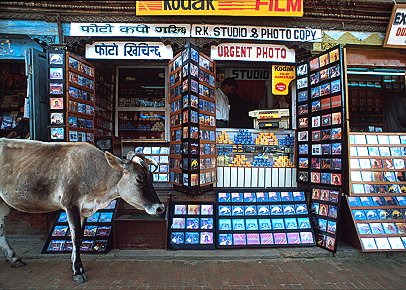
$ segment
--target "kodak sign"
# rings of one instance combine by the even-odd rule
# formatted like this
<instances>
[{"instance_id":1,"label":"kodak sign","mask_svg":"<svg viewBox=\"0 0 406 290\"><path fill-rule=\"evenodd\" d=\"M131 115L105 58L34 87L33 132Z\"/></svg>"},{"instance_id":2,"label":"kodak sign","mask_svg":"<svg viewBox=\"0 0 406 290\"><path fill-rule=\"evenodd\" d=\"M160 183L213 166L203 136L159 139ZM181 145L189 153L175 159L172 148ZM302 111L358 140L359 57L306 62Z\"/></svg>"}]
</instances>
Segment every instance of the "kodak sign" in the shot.
<instances>
[{"instance_id":1,"label":"kodak sign","mask_svg":"<svg viewBox=\"0 0 406 290\"><path fill-rule=\"evenodd\" d=\"M182 16L267 16L276 16L299 17L303 16L303 0L167 0L155 1L136 1L136 15L163 16L171 16L175 15Z\"/></svg>"},{"instance_id":2,"label":"kodak sign","mask_svg":"<svg viewBox=\"0 0 406 290\"><path fill-rule=\"evenodd\" d=\"M275 95L287 95L289 91L289 85L292 80L296 78L295 70L295 66L291 66L273 65L272 68L272 94Z\"/></svg>"}]
</instances>

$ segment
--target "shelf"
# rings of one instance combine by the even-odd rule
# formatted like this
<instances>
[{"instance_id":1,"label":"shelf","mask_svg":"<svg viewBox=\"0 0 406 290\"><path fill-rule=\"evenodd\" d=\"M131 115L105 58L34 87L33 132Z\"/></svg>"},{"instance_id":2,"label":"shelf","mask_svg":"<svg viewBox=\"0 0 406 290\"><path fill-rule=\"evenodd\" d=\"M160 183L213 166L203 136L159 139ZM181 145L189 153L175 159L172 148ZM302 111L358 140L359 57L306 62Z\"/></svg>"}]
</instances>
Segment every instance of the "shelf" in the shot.
<instances>
[{"instance_id":1,"label":"shelf","mask_svg":"<svg viewBox=\"0 0 406 290\"><path fill-rule=\"evenodd\" d=\"M82 76L88 79L95 81L95 77L94 75L92 76L78 70L70 66L68 66L69 72L72 72ZM78 62L82 62L84 61L78 60ZM88 64L87 66L89 66Z\"/></svg>"},{"instance_id":2,"label":"shelf","mask_svg":"<svg viewBox=\"0 0 406 290\"><path fill-rule=\"evenodd\" d=\"M81 117L87 119L93 119L94 117L94 115L85 114L83 113L75 112L68 110L68 115L73 115L79 117Z\"/></svg>"},{"instance_id":3,"label":"shelf","mask_svg":"<svg viewBox=\"0 0 406 290\"><path fill-rule=\"evenodd\" d=\"M117 107L117 111L122 112L159 112L165 112L166 110L166 108L164 107Z\"/></svg>"},{"instance_id":4,"label":"shelf","mask_svg":"<svg viewBox=\"0 0 406 290\"><path fill-rule=\"evenodd\" d=\"M78 89L87 91L91 93L94 93L94 89L89 88L84 86L82 86L76 83L74 83L70 81L68 81L68 86L72 86L78 88Z\"/></svg>"}]
</instances>

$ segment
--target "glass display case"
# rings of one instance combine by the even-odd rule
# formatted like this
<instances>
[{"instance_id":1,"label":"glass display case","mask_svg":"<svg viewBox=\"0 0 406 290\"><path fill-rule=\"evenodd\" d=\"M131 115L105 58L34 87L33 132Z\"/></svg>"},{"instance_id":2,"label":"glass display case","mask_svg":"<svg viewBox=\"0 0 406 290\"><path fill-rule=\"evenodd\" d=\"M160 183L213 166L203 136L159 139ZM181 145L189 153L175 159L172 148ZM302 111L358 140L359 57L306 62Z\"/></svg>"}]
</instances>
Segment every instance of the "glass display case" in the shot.
<instances>
[{"instance_id":1,"label":"glass display case","mask_svg":"<svg viewBox=\"0 0 406 290\"><path fill-rule=\"evenodd\" d=\"M118 67L117 70L116 107L116 126L117 130L116 135L124 141L132 141L136 142L153 141L165 142L168 138L167 129L169 125L165 120L167 120L167 110L165 104L166 85L165 78L167 69L164 67Z\"/></svg>"}]
</instances>

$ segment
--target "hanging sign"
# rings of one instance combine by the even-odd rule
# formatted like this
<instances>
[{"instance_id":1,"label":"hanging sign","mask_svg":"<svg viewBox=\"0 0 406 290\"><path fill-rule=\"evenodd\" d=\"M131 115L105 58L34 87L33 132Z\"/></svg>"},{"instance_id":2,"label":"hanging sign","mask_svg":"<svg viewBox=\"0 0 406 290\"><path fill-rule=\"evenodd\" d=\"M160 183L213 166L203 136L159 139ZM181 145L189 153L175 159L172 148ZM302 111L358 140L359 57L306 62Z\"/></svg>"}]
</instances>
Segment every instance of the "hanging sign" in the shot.
<instances>
[{"instance_id":1,"label":"hanging sign","mask_svg":"<svg viewBox=\"0 0 406 290\"><path fill-rule=\"evenodd\" d=\"M289 91L288 88L291 81L295 79L296 74L295 73L295 66L289 66L273 65L272 68L272 94L275 95L287 95Z\"/></svg>"},{"instance_id":2,"label":"hanging sign","mask_svg":"<svg viewBox=\"0 0 406 290\"><path fill-rule=\"evenodd\" d=\"M280 45L262 44L226 43L219 44L221 45L211 47L211 58L215 60L251 61L272 62L278 62L295 63L295 51L292 49L288 49L286 46Z\"/></svg>"},{"instance_id":3,"label":"hanging sign","mask_svg":"<svg viewBox=\"0 0 406 290\"><path fill-rule=\"evenodd\" d=\"M235 78L237 80L270 80L272 75L271 70L265 69L260 69L240 68L226 68L225 71L225 75L228 76Z\"/></svg>"},{"instance_id":4,"label":"hanging sign","mask_svg":"<svg viewBox=\"0 0 406 290\"><path fill-rule=\"evenodd\" d=\"M150 0L146 1L136 1L136 15L157 16L179 15L180 16L243 16L278 16L299 17L303 16L303 0L246 0L242 1L228 0L165 0L157 1Z\"/></svg>"},{"instance_id":5,"label":"hanging sign","mask_svg":"<svg viewBox=\"0 0 406 290\"><path fill-rule=\"evenodd\" d=\"M406 46L406 4L399 4L395 5L392 11L392 15L389 23L386 36L384 42L384 47L405 48Z\"/></svg>"},{"instance_id":6,"label":"hanging sign","mask_svg":"<svg viewBox=\"0 0 406 290\"><path fill-rule=\"evenodd\" d=\"M155 59L172 59L174 54L170 45L165 46L163 43L157 42L94 42L96 43L86 45L86 53L85 55L87 59Z\"/></svg>"},{"instance_id":7,"label":"hanging sign","mask_svg":"<svg viewBox=\"0 0 406 290\"><path fill-rule=\"evenodd\" d=\"M238 39L257 40L293 41L304 42L322 42L322 33L320 29L300 28L267 27L263 26L242 26L220 25L204 25L192 24L191 37L220 38Z\"/></svg>"},{"instance_id":8,"label":"hanging sign","mask_svg":"<svg viewBox=\"0 0 406 290\"><path fill-rule=\"evenodd\" d=\"M118 36L135 37L189 37L190 35L191 25L187 24L141 24L119 23L71 23L70 28L70 36L91 36L114 37Z\"/></svg>"}]
</instances>

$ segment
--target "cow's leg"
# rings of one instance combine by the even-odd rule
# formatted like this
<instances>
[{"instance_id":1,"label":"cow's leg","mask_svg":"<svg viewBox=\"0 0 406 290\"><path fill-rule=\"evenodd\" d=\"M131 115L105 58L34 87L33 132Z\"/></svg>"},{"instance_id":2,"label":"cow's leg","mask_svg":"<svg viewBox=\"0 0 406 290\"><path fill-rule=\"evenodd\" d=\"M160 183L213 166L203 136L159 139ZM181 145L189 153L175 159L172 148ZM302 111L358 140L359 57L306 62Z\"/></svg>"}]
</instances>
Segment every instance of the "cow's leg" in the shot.
<instances>
[{"instance_id":1,"label":"cow's leg","mask_svg":"<svg viewBox=\"0 0 406 290\"><path fill-rule=\"evenodd\" d=\"M81 217L79 209L76 207L72 207L67 209L67 214L70 230L73 248L72 253L73 280L78 283L84 283L87 279L85 275L84 276L85 271L80 256L80 247L82 242L83 232L81 224Z\"/></svg>"},{"instance_id":2,"label":"cow's leg","mask_svg":"<svg viewBox=\"0 0 406 290\"><path fill-rule=\"evenodd\" d=\"M12 268L24 267L27 264L21 260L15 253L15 252L9 245L6 238L5 233L6 221L8 216L10 212L10 208L0 197L0 248L4 251L6 259L6 261L10 263Z\"/></svg>"}]
</instances>

